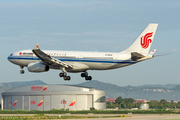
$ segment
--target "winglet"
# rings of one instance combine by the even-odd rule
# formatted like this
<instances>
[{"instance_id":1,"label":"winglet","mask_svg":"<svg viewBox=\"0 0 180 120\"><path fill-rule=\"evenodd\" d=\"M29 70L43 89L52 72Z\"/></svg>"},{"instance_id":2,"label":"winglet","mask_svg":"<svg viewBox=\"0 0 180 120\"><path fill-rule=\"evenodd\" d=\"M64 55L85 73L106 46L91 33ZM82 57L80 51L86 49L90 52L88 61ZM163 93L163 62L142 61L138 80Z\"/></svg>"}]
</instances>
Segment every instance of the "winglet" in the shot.
<instances>
[{"instance_id":1,"label":"winglet","mask_svg":"<svg viewBox=\"0 0 180 120\"><path fill-rule=\"evenodd\" d=\"M39 49L39 44L37 43L34 49Z\"/></svg>"}]
</instances>

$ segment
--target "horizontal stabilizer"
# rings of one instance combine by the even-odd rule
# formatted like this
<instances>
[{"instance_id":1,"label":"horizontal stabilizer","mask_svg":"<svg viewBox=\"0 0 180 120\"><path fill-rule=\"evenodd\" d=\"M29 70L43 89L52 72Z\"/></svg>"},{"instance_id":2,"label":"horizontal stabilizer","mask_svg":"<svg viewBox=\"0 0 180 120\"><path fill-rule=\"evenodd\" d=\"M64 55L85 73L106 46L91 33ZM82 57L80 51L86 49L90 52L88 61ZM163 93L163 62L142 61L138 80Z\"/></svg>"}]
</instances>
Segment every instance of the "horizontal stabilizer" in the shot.
<instances>
[{"instance_id":1,"label":"horizontal stabilizer","mask_svg":"<svg viewBox=\"0 0 180 120\"><path fill-rule=\"evenodd\" d=\"M136 52L132 52L131 55L131 59L135 61L136 61L144 57L145 57L145 56L141 54Z\"/></svg>"}]
</instances>

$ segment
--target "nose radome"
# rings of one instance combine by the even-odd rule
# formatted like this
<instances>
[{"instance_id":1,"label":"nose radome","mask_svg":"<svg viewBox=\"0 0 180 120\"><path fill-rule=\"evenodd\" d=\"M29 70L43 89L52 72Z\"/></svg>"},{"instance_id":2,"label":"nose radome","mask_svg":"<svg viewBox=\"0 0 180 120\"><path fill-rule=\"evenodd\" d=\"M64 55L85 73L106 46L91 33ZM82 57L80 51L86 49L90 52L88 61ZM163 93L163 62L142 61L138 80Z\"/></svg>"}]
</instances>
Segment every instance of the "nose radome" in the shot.
<instances>
[{"instance_id":1,"label":"nose radome","mask_svg":"<svg viewBox=\"0 0 180 120\"><path fill-rule=\"evenodd\" d=\"M11 58L10 56L9 56L7 57L8 61L12 62L11 61L10 57Z\"/></svg>"},{"instance_id":2,"label":"nose radome","mask_svg":"<svg viewBox=\"0 0 180 120\"><path fill-rule=\"evenodd\" d=\"M13 54L11 54L7 57L8 61L12 62L12 60Z\"/></svg>"}]
</instances>

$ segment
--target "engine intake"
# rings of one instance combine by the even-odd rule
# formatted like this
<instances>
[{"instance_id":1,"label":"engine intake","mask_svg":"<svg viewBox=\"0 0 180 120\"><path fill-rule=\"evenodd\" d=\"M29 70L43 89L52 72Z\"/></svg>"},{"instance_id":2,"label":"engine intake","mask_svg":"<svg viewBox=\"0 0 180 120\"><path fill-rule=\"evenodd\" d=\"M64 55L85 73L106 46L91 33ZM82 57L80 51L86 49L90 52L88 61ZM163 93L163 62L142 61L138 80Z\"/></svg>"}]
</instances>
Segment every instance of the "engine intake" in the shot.
<instances>
[{"instance_id":1,"label":"engine intake","mask_svg":"<svg viewBox=\"0 0 180 120\"><path fill-rule=\"evenodd\" d=\"M29 63L27 67L28 71L31 72L44 72L49 71L49 66L45 65L44 64L35 62L36 63Z\"/></svg>"}]
</instances>

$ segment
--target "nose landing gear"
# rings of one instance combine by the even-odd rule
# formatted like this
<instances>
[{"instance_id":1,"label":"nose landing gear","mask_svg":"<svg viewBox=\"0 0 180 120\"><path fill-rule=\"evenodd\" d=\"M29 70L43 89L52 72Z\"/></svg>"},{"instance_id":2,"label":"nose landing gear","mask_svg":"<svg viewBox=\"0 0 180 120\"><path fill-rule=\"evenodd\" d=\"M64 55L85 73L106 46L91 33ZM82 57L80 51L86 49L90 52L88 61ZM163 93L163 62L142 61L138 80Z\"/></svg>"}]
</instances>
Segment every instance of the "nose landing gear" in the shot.
<instances>
[{"instance_id":1,"label":"nose landing gear","mask_svg":"<svg viewBox=\"0 0 180 120\"><path fill-rule=\"evenodd\" d=\"M20 74L24 74L26 72L22 69L24 68L24 66L20 66L20 67L22 70L20 70Z\"/></svg>"}]
</instances>

